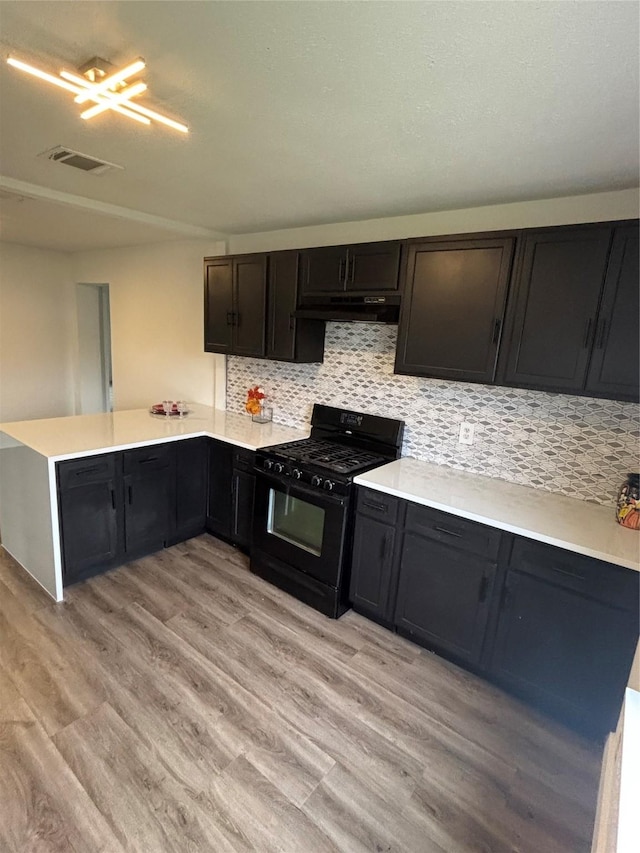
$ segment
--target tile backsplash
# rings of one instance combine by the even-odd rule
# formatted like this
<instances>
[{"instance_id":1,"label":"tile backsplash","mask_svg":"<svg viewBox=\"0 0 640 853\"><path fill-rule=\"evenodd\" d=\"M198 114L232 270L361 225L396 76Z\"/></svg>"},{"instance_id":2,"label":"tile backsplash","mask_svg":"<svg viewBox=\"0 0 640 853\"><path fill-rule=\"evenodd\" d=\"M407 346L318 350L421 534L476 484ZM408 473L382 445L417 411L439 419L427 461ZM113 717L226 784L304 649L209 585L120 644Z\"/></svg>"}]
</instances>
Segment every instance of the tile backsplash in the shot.
<instances>
[{"instance_id":1,"label":"tile backsplash","mask_svg":"<svg viewBox=\"0 0 640 853\"><path fill-rule=\"evenodd\" d=\"M328 323L324 364L300 365L236 357L227 358L227 409L243 413L247 388L257 383L264 387L274 408L274 421L297 427L308 426L313 402L403 419L406 424L403 454L451 467L604 504L613 504L620 483L629 471L638 471L639 411L636 404L398 375L393 373L397 327L376 324ZM458 444L459 425L464 420L475 424L474 445Z\"/></svg>"}]
</instances>

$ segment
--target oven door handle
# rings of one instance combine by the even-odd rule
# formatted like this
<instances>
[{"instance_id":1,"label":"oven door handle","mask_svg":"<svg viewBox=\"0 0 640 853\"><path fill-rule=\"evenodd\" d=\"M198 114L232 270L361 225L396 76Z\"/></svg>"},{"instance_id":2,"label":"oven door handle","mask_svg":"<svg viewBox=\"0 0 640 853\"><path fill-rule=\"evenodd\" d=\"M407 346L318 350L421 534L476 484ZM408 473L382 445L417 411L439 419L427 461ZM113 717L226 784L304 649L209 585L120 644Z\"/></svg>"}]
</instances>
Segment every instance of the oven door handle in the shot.
<instances>
[{"instance_id":1,"label":"oven door handle","mask_svg":"<svg viewBox=\"0 0 640 853\"><path fill-rule=\"evenodd\" d=\"M326 504L329 503L333 505L342 506L346 504L348 500L348 496L338 496L328 491L310 488L300 484L298 481L293 481L288 478L275 477L267 474L262 470L258 469L256 472L256 485L263 483L269 486L280 489L293 497L310 498L314 498L321 501Z\"/></svg>"}]
</instances>

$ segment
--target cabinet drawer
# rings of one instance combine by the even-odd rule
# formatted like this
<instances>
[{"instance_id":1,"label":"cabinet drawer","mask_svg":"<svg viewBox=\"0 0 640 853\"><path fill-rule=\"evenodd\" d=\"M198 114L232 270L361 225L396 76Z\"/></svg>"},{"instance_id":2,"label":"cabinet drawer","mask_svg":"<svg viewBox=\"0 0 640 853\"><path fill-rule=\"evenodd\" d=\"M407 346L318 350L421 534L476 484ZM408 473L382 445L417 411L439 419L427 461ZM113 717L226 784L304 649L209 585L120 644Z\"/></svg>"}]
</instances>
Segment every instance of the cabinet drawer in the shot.
<instances>
[{"instance_id":1,"label":"cabinet drawer","mask_svg":"<svg viewBox=\"0 0 640 853\"><path fill-rule=\"evenodd\" d=\"M132 474L141 473L146 471L157 470L169 467L172 455L174 449L171 443L155 445L130 450L124 453L124 464L123 469L125 474Z\"/></svg>"},{"instance_id":2,"label":"cabinet drawer","mask_svg":"<svg viewBox=\"0 0 640 853\"><path fill-rule=\"evenodd\" d=\"M253 473L253 471L255 460L255 452L242 448L235 448L233 454L233 467L238 470Z\"/></svg>"},{"instance_id":3,"label":"cabinet drawer","mask_svg":"<svg viewBox=\"0 0 640 853\"><path fill-rule=\"evenodd\" d=\"M576 591L605 603L628 610L637 610L640 585L640 573L555 547L519 537L514 543L510 563L512 569L540 578L556 586Z\"/></svg>"},{"instance_id":4,"label":"cabinet drawer","mask_svg":"<svg viewBox=\"0 0 640 853\"><path fill-rule=\"evenodd\" d=\"M407 508L406 529L420 534L441 543L494 560L497 558L498 551L501 540L501 533L497 529L430 508L410 503Z\"/></svg>"},{"instance_id":5,"label":"cabinet drawer","mask_svg":"<svg viewBox=\"0 0 640 853\"><path fill-rule=\"evenodd\" d=\"M62 462L58 463L58 480L59 488L64 489L79 485L106 481L112 479L115 475L116 467L115 462L116 458L115 454L107 454Z\"/></svg>"},{"instance_id":6,"label":"cabinet drawer","mask_svg":"<svg viewBox=\"0 0 640 853\"><path fill-rule=\"evenodd\" d=\"M358 488L357 511L361 514L380 519L384 519L387 524L395 524L398 515L399 499L381 492L364 488Z\"/></svg>"}]
</instances>

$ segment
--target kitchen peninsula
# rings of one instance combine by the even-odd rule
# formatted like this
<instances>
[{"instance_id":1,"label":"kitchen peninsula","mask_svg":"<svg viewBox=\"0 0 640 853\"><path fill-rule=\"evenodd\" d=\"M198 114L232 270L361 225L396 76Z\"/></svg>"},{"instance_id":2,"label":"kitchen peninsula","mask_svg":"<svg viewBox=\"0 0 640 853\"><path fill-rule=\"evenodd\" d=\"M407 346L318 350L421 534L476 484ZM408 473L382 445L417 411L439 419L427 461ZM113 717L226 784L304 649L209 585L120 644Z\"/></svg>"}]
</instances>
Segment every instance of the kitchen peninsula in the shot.
<instances>
[{"instance_id":1,"label":"kitchen peninsula","mask_svg":"<svg viewBox=\"0 0 640 853\"><path fill-rule=\"evenodd\" d=\"M191 413L184 418L153 416L145 409L0 424L0 526L3 546L44 588L57 602L63 599L62 558L56 473L56 464L63 461L86 458L114 452L154 446L202 436L252 451L260 447L306 437L307 432L274 424L256 424L249 417L194 404Z\"/></svg>"}]
</instances>

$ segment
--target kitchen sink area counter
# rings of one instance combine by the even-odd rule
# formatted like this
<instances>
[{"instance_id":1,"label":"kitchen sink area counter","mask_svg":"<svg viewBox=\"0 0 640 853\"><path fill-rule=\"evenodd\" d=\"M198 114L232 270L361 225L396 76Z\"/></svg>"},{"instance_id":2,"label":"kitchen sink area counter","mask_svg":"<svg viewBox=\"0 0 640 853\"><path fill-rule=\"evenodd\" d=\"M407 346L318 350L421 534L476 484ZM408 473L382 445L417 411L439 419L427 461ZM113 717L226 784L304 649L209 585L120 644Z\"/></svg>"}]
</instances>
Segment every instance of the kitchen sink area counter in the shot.
<instances>
[{"instance_id":1,"label":"kitchen sink area counter","mask_svg":"<svg viewBox=\"0 0 640 853\"><path fill-rule=\"evenodd\" d=\"M616 523L614 505L609 507L508 482L405 457L354 478L358 485L493 527L636 571L640 571L640 537L636 531L623 528Z\"/></svg>"}]
</instances>

